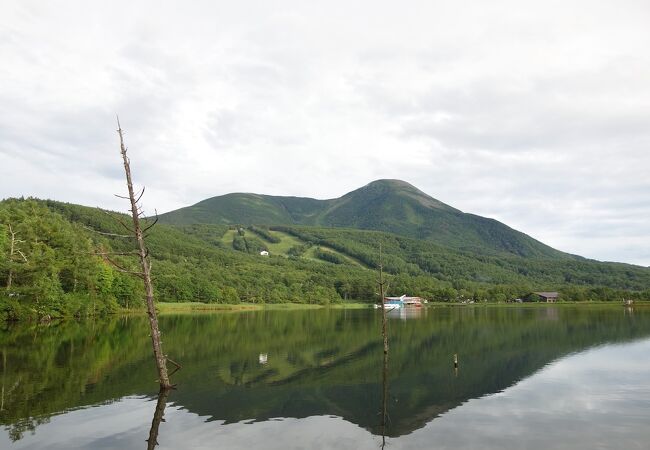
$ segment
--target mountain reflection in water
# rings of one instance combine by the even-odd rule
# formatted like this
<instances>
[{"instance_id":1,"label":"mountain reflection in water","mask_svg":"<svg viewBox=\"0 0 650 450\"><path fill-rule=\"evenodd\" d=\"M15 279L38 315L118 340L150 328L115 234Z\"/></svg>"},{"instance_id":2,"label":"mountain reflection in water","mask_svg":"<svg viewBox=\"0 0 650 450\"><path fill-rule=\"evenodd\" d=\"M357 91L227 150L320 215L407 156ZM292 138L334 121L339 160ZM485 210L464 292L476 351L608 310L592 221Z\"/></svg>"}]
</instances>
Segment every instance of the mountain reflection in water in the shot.
<instances>
[{"instance_id":1,"label":"mountain reflection in water","mask_svg":"<svg viewBox=\"0 0 650 450\"><path fill-rule=\"evenodd\" d=\"M390 378L385 397L383 379L384 365L378 311L340 310L280 311L167 316L161 318L166 350L185 367L174 377L179 389L171 394L156 436L161 448L258 448L378 448L385 432L389 447L495 447L520 448L523 442L555 446L550 439L566 428L598 423L601 429L578 435L593 447L601 444L588 439L611 426L632 449L641 437L650 437L639 422L650 418L649 366L641 356L650 346L650 313L640 309L631 314L617 308L511 308L469 307L424 309L419 320L390 320ZM145 448L155 420L154 412L160 411L144 316L101 321L9 328L1 333L2 391L0 418L6 430L0 437L0 448ZM454 374L452 356L459 354L460 370ZM569 356L602 344L617 344ZM388 409L388 419L382 427L382 409Z\"/></svg>"}]
</instances>

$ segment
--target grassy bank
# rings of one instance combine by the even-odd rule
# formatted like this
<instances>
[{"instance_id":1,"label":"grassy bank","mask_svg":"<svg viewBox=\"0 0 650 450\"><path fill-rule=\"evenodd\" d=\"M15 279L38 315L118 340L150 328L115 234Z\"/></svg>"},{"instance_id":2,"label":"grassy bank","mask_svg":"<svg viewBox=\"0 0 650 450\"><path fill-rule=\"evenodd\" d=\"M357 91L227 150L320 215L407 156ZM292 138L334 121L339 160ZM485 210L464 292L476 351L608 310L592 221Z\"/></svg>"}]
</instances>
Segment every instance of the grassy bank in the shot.
<instances>
[{"instance_id":1,"label":"grassy bank","mask_svg":"<svg viewBox=\"0 0 650 450\"><path fill-rule=\"evenodd\" d=\"M287 303L267 304L242 303L238 304L210 304L198 302L159 302L156 307L160 313L201 311L235 311L258 310L289 310L322 309L326 308L335 309L368 309L373 307L373 303L347 302L329 305ZM621 308L621 304L617 302L600 301L591 301L589 302L567 302L545 303L541 302L521 303L495 303L491 302L468 304L444 302L429 302L426 307L478 307L521 308L569 307L579 306L583 307L596 306ZM632 307L650 307L650 302L636 302Z\"/></svg>"},{"instance_id":2,"label":"grassy bank","mask_svg":"<svg viewBox=\"0 0 650 450\"><path fill-rule=\"evenodd\" d=\"M293 310L316 309L330 308L335 309L366 309L373 306L367 303L351 302L341 303L327 306L314 304L299 304L291 303L269 304L255 304L251 303L229 304L210 304L198 302L160 302L156 304L158 311L162 314L168 313L189 312L214 311L236 311L259 310Z\"/></svg>"}]
</instances>

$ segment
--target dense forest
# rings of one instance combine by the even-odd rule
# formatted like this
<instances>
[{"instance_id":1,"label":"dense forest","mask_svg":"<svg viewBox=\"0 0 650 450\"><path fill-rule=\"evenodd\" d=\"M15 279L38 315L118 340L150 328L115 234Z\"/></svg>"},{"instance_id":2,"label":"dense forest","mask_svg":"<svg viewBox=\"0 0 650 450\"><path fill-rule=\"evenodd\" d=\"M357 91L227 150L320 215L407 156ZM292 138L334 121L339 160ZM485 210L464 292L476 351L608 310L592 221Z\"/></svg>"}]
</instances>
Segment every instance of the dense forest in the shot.
<instances>
[{"instance_id":1,"label":"dense forest","mask_svg":"<svg viewBox=\"0 0 650 450\"><path fill-rule=\"evenodd\" d=\"M200 224L175 226L159 224L152 229L147 241L151 256L157 300L165 302L249 303L279 303L286 302L327 304L352 300L370 302L378 300L376 275L379 242L383 245L390 294L419 295L433 301L507 301L536 290L559 290L563 300L595 300L650 299L650 269L624 264L598 262L576 257L523 257L508 253L478 253L448 247L431 242L377 231L297 226L239 226ZM106 314L125 308L141 308L143 292L139 279L121 272L97 253L105 252L129 252L135 247L132 240L106 235L123 233L113 213L77 205L33 199L10 199L0 202L0 313L3 319L44 318ZM114 256L121 267L136 268L136 260L126 256ZM269 251L270 256L260 256L262 249Z\"/></svg>"}]
</instances>

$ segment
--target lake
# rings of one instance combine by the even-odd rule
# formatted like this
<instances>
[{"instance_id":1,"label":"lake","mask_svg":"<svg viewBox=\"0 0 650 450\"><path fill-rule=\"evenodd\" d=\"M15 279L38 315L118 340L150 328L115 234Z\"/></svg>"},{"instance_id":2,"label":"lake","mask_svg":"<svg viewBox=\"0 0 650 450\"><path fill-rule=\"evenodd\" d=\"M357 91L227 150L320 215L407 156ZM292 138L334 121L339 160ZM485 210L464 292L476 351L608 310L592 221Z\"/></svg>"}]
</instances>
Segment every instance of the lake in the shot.
<instances>
[{"instance_id":1,"label":"lake","mask_svg":"<svg viewBox=\"0 0 650 450\"><path fill-rule=\"evenodd\" d=\"M146 317L132 316L44 325L10 325L0 332L1 393L0 398L0 448L107 449L186 448L263 449L414 449L421 448L454 449L495 448L504 449L647 449L650 437L650 309L615 306L475 307L431 308L389 313L390 353L384 360L380 330L381 312L373 310L327 310L265 311L167 315L160 317L165 352L184 367L172 377L178 388L165 397L159 397ZM453 354L458 354L458 369L454 369Z\"/></svg>"}]
</instances>

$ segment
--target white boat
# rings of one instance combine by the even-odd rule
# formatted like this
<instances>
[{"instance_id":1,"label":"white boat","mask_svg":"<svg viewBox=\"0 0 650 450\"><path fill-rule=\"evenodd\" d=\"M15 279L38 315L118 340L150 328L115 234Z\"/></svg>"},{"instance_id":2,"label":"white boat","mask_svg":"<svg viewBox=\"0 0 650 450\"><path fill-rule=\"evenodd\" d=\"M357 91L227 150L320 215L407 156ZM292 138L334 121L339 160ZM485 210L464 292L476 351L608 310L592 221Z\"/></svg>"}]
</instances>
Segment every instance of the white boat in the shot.
<instances>
[{"instance_id":1,"label":"white boat","mask_svg":"<svg viewBox=\"0 0 650 450\"><path fill-rule=\"evenodd\" d=\"M387 311L404 308L405 304L402 298L403 297L385 297L384 300L383 306ZM382 304L376 304L374 308L378 309L382 308Z\"/></svg>"},{"instance_id":2,"label":"white boat","mask_svg":"<svg viewBox=\"0 0 650 450\"><path fill-rule=\"evenodd\" d=\"M412 297L404 295L398 297L386 297L384 302L388 303L399 302L401 305L401 307L421 307L423 302L420 297Z\"/></svg>"}]
</instances>

